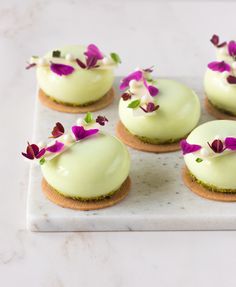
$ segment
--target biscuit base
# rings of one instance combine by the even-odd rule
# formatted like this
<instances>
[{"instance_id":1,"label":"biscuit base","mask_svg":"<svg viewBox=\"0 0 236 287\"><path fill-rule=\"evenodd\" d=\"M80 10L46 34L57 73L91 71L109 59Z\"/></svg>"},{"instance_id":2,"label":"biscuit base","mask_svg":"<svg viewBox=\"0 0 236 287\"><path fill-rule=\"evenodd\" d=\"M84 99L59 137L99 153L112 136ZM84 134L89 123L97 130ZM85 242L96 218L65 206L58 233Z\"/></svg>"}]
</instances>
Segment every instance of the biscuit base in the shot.
<instances>
[{"instance_id":1,"label":"biscuit base","mask_svg":"<svg viewBox=\"0 0 236 287\"><path fill-rule=\"evenodd\" d=\"M112 103L114 99L115 93L113 86L102 98L95 102L91 103L87 105L75 106L69 104L65 104L54 101L52 98L45 94L43 90L39 88L38 96L41 103L45 106L49 108L60 112L69 113L76 113L74 114L81 113L92 112L100 110L106 107Z\"/></svg>"},{"instance_id":2,"label":"biscuit base","mask_svg":"<svg viewBox=\"0 0 236 287\"><path fill-rule=\"evenodd\" d=\"M205 107L208 113L215 117L215 118L220 119L232 120L236 120L236 116L235 116L225 113L222 111L213 106L206 96L205 99Z\"/></svg>"},{"instance_id":3,"label":"biscuit base","mask_svg":"<svg viewBox=\"0 0 236 287\"><path fill-rule=\"evenodd\" d=\"M54 188L50 186L44 178L43 177L42 184L42 190L45 195L49 200L58 205L64 208L68 208L72 209L85 211L101 209L112 206L116 204L125 198L129 192L131 187L131 182L130 177L127 177L127 178L123 183L120 188L116 191L110 196L99 200L96 200L84 201L66 197L57 192Z\"/></svg>"},{"instance_id":4,"label":"biscuit base","mask_svg":"<svg viewBox=\"0 0 236 287\"><path fill-rule=\"evenodd\" d=\"M147 152L160 153L172 152L180 150L180 146L179 142L167 144L154 144L146 143L140 140L140 139L129 132L122 123L123 122L119 121L116 127L116 134L119 139L124 143L129 146L135 149Z\"/></svg>"},{"instance_id":5,"label":"biscuit base","mask_svg":"<svg viewBox=\"0 0 236 287\"><path fill-rule=\"evenodd\" d=\"M210 200L226 202L235 202L236 200L236 193L230 193L216 192L212 191L201 185L196 182L190 174L186 166L185 166L182 171L182 178L186 186L194 193L202 197Z\"/></svg>"}]
</instances>

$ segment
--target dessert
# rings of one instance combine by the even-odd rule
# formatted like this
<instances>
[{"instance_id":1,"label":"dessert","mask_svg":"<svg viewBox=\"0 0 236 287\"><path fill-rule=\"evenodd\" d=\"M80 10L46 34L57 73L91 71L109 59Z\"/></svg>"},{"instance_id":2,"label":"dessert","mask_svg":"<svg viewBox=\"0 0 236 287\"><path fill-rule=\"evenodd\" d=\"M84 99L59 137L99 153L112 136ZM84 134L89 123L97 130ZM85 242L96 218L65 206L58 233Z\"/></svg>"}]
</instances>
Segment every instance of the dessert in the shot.
<instances>
[{"instance_id":1,"label":"dessert","mask_svg":"<svg viewBox=\"0 0 236 287\"><path fill-rule=\"evenodd\" d=\"M112 102L114 95L114 91L112 87L114 79L113 69L121 62L119 57L116 53L112 53L108 56L104 56L102 52L93 43L86 47L78 45L68 46L55 50L51 51L42 57L35 56L31 57L29 64L26 69L36 67L36 72L39 89L39 98L42 103L50 108L63 112L74 113L80 113L102 109Z\"/></svg>"},{"instance_id":2,"label":"dessert","mask_svg":"<svg viewBox=\"0 0 236 287\"><path fill-rule=\"evenodd\" d=\"M183 84L174 80L166 79L153 79L151 74L153 71L152 67L147 69L138 69L126 77L121 81L120 88L123 92L119 105L119 111L120 121L117 126L117 135L126 144L136 149L151 152L166 152L179 150L179 141L187 136L192 129L197 125L200 115L200 105L199 100L195 92Z\"/></svg>"},{"instance_id":3,"label":"dessert","mask_svg":"<svg viewBox=\"0 0 236 287\"><path fill-rule=\"evenodd\" d=\"M231 120L215 120L202 124L192 131L186 140L181 140L181 146L183 153L186 166L183 172L183 178L186 185L194 192L203 197L210 199L224 201L236 201L236 179L235 175L236 165L236 122Z\"/></svg>"},{"instance_id":4,"label":"dessert","mask_svg":"<svg viewBox=\"0 0 236 287\"><path fill-rule=\"evenodd\" d=\"M209 63L207 69L205 73L204 82L204 86L206 98L205 102L206 108L210 114L214 116L219 119L228 119L235 120L236 118L236 55L236 41L223 42L221 43L217 34L212 36L211 41L216 48L216 56L217 60Z\"/></svg>"},{"instance_id":5,"label":"dessert","mask_svg":"<svg viewBox=\"0 0 236 287\"><path fill-rule=\"evenodd\" d=\"M98 116L95 121L91 113L87 113L84 119L78 119L77 123L66 133L62 124L58 122L53 129L51 137L51 142L47 144L28 144L26 151L21 154L26 158L35 161L40 164L43 176L42 189L45 194L51 201L64 207L85 210L98 209L113 205L124 198L129 191L130 187L129 171L130 169L130 160L128 152L126 148L119 140L112 136L101 131L99 126L103 126L108 121L104 116Z\"/></svg>"}]
</instances>

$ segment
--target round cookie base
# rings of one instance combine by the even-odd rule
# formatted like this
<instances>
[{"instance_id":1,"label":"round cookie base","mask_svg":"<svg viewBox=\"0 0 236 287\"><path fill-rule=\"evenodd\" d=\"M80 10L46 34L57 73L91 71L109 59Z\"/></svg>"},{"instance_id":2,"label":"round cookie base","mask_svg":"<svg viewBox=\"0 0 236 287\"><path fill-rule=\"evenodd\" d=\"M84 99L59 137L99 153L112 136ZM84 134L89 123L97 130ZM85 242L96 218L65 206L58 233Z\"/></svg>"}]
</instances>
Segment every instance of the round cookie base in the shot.
<instances>
[{"instance_id":1,"label":"round cookie base","mask_svg":"<svg viewBox=\"0 0 236 287\"><path fill-rule=\"evenodd\" d=\"M222 111L213 106L206 96L205 99L205 107L208 113L218 119L232 120L236 120L236 116L235 116L225 113Z\"/></svg>"},{"instance_id":2,"label":"round cookie base","mask_svg":"<svg viewBox=\"0 0 236 287\"><path fill-rule=\"evenodd\" d=\"M167 144L154 144L146 143L140 140L140 139L129 132L122 123L123 122L119 121L116 127L116 134L119 139L124 143L129 146L135 149L147 152L157 153L161 153L172 152L180 150L180 146L179 142Z\"/></svg>"},{"instance_id":3,"label":"round cookie base","mask_svg":"<svg viewBox=\"0 0 236 287\"><path fill-rule=\"evenodd\" d=\"M54 101L50 97L46 95L42 89L39 89L38 96L41 103L45 106L49 108L60 112L69 113L75 114L80 113L92 112L97 111L103 109L108 106L113 102L115 94L114 88L112 87L102 98L97 101L87 105L83 105L79 106L68 105Z\"/></svg>"},{"instance_id":4,"label":"round cookie base","mask_svg":"<svg viewBox=\"0 0 236 287\"><path fill-rule=\"evenodd\" d=\"M47 183L47 182L43 177L42 184L42 190L45 195L49 200L58 205L64 208L66 208L85 211L101 209L112 206L118 203L124 199L128 194L130 190L131 186L131 181L130 177L127 177L126 179L118 190L114 192L111 196L103 198L104 199L99 200L83 201L63 196Z\"/></svg>"},{"instance_id":5,"label":"round cookie base","mask_svg":"<svg viewBox=\"0 0 236 287\"><path fill-rule=\"evenodd\" d=\"M193 193L197 194L197 195L210 200L226 202L235 202L236 200L236 193L227 193L210 191L210 190L199 184L192 178L186 166L184 166L182 172L182 178L184 183Z\"/></svg>"}]
</instances>

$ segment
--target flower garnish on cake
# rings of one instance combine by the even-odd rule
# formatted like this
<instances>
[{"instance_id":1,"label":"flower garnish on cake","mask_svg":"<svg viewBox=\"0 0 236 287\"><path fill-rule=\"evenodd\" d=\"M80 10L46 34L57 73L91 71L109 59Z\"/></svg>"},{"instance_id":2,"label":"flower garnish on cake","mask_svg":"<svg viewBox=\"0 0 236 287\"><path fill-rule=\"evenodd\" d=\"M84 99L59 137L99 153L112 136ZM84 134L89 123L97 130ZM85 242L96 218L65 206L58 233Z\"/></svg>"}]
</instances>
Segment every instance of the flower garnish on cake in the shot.
<instances>
[{"instance_id":1,"label":"flower garnish on cake","mask_svg":"<svg viewBox=\"0 0 236 287\"><path fill-rule=\"evenodd\" d=\"M84 118L78 118L77 125L73 125L70 130L66 134L64 127L61 123L57 122L53 128L51 134L48 138L53 139L48 143L30 144L28 141L26 152L22 152L22 155L29 160L35 160L41 165L48 161L52 160L53 158L62 153L68 149L77 142L85 139L91 136L93 136L100 132L101 128L109 120L104 116L98 116L95 120L92 115L89 111Z\"/></svg>"},{"instance_id":2,"label":"flower garnish on cake","mask_svg":"<svg viewBox=\"0 0 236 287\"><path fill-rule=\"evenodd\" d=\"M120 59L119 55L113 52L109 56L105 56L99 49L95 44L89 44L86 49L84 53L84 60L70 53L66 53L63 57L60 50L55 50L51 52L51 57L44 57L32 56L26 68L27 70L33 67L38 66L50 67L50 70L59 76L67 76L75 72L75 68L69 64L72 63L77 63L78 67L89 70L92 69L110 69L117 65L121 63L121 59Z\"/></svg>"},{"instance_id":3,"label":"flower garnish on cake","mask_svg":"<svg viewBox=\"0 0 236 287\"><path fill-rule=\"evenodd\" d=\"M227 137L221 140L217 136L210 142L205 142L207 143L203 146L196 144L192 144L188 143L185 139L180 142L181 147L183 154L183 155L190 154L190 153L195 155L196 157L196 161L198 162L202 162L203 160L207 160L211 158L221 156L227 154L231 151L231 152L235 152L236 150L236 138L234 137Z\"/></svg>"},{"instance_id":4,"label":"flower garnish on cake","mask_svg":"<svg viewBox=\"0 0 236 287\"><path fill-rule=\"evenodd\" d=\"M155 104L154 99L158 94L159 92L158 88L155 86L156 82L152 77L151 74L153 71L152 67L145 69L138 69L127 76L121 80L120 89L122 91L126 90L121 96L124 101L133 100L128 104L128 108L134 109L141 109L145 113L155 113L159 109L159 105Z\"/></svg>"}]
</instances>

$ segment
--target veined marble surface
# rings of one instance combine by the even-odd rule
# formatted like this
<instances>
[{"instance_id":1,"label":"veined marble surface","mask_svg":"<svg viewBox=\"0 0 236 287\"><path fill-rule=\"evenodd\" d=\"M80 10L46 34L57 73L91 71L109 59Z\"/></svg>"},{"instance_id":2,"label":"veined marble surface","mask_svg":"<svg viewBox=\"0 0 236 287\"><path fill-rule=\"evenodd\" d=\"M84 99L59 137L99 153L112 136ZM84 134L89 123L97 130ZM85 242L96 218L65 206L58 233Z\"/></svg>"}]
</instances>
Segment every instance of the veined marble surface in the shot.
<instances>
[{"instance_id":1,"label":"veined marble surface","mask_svg":"<svg viewBox=\"0 0 236 287\"><path fill-rule=\"evenodd\" d=\"M211 35L216 32L226 39L235 38L234 24L236 5L235 1L209 2L165 2L133 0L112 1L108 0L92 1L54 0L48 1L10 0L0 2L0 49L1 71L0 81L1 93L0 117L1 137L0 146L1 160L0 247L0 274L1 284L8 287L23 286L48 287L109 286L113 287L153 285L157 282L160 286L169 287L196 286L235 286L236 246L235 246L236 232L162 232L48 233L33 233L26 230L25 214L29 166L24 162L19 154L24 149L27 139L31 139L33 122L35 82L34 71L24 71L26 59L33 54L42 54L49 49L65 43L96 43L107 51L114 50L120 53L124 62L116 74L125 74L138 65L147 66L156 63L159 75L202 78L207 62L214 59L214 50L208 41Z\"/></svg>"}]
</instances>

